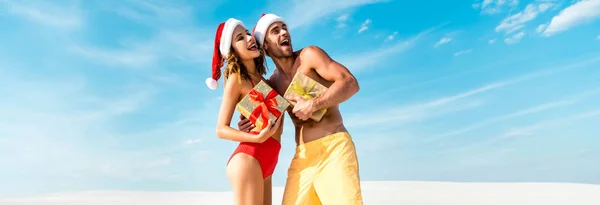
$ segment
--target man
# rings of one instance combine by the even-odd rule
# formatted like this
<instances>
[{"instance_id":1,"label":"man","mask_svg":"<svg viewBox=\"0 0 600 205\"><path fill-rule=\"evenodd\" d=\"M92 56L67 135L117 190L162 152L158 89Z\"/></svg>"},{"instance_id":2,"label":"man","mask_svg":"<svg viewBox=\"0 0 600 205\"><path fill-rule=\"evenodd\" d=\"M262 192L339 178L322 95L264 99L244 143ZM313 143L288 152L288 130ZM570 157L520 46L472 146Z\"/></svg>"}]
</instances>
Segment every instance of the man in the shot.
<instances>
[{"instance_id":1,"label":"man","mask_svg":"<svg viewBox=\"0 0 600 205\"><path fill-rule=\"evenodd\" d=\"M320 96L306 101L302 98L288 99L297 103L294 107L287 110L295 127L296 152L290 166L283 198L283 205L318 204L332 205L337 204L352 205L363 204L360 183L358 162L355 148L351 136L344 126L338 105L347 100L359 91L359 86L355 78L346 67L331 59L325 51L315 46L310 46L294 52L292 46L292 41L286 23L282 18L272 14L262 15L253 32L258 44L264 48L267 56L271 57L277 68L267 81L278 93L284 94L296 72L300 72L326 86L328 90ZM309 119L313 113L323 108L327 108L327 112L319 122ZM241 120L238 124L240 130L248 130L252 128L249 121L241 116ZM281 135L283 125L276 134Z\"/></svg>"}]
</instances>

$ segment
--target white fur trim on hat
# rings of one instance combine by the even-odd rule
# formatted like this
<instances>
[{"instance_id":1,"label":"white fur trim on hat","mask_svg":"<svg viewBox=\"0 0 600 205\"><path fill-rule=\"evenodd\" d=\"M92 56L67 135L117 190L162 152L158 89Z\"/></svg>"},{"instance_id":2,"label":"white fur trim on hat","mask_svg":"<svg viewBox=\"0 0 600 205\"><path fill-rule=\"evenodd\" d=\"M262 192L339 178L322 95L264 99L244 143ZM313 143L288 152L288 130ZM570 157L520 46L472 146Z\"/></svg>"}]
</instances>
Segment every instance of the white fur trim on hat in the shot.
<instances>
[{"instance_id":1,"label":"white fur trim on hat","mask_svg":"<svg viewBox=\"0 0 600 205\"><path fill-rule=\"evenodd\" d=\"M280 17L276 15L272 14L266 14L260 18L255 27L254 31L254 35L259 45L263 45L264 40L266 35L265 35L269 26L274 23L279 21L285 23L285 21Z\"/></svg>"},{"instance_id":2,"label":"white fur trim on hat","mask_svg":"<svg viewBox=\"0 0 600 205\"><path fill-rule=\"evenodd\" d=\"M236 19L232 18L229 18L225 23L220 39L220 43L219 48L221 55L225 56L229 54L232 41L232 36L235 29L238 25L239 25L245 28L244 24L240 21Z\"/></svg>"}]
</instances>

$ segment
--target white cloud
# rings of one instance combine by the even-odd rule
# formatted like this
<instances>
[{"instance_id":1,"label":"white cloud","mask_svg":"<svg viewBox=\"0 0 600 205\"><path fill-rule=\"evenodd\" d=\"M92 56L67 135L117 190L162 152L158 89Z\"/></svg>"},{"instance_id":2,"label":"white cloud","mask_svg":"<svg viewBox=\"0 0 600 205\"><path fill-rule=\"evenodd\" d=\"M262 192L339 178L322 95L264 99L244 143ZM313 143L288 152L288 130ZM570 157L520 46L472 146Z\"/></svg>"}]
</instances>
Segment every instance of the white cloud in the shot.
<instances>
[{"instance_id":1,"label":"white cloud","mask_svg":"<svg viewBox=\"0 0 600 205\"><path fill-rule=\"evenodd\" d=\"M148 66L154 64L156 61L157 56L150 50L150 48L139 47L127 49L103 49L90 46L91 47L77 46L73 46L68 49L82 56L108 65L119 66L130 68L139 68Z\"/></svg>"},{"instance_id":2,"label":"white cloud","mask_svg":"<svg viewBox=\"0 0 600 205\"><path fill-rule=\"evenodd\" d=\"M134 1L133 6L124 5L115 9L115 12L127 18L154 29L156 31L148 38L128 38L120 39L120 48L103 48L95 46L83 45L78 45L68 46L70 50L85 57L107 65L129 68L141 68L160 67L164 61L172 60L183 61L187 63L209 63L210 57L200 58L197 56L210 56L212 52L212 40L211 33L206 31L207 29L197 27L193 21L194 17L192 11L185 6L179 5L173 2L166 3L145 1ZM164 75L158 76L164 80Z\"/></svg>"},{"instance_id":3,"label":"white cloud","mask_svg":"<svg viewBox=\"0 0 600 205\"><path fill-rule=\"evenodd\" d=\"M152 39L146 40L131 40L120 49L111 49L79 45L70 47L70 50L83 56L104 64L118 66L137 68L150 67L163 60L167 60L172 59L180 61L185 61L194 63L201 62L208 62L211 58L198 58L198 56L208 56L211 52L210 42L202 41L194 36L198 36L191 30L161 30ZM203 32L196 31L198 34Z\"/></svg>"},{"instance_id":4,"label":"white cloud","mask_svg":"<svg viewBox=\"0 0 600 205\"><path fill-rule=\"evenodd\" d=\"M167 1L145 0L124 1L120 6L114 8L114 12L131 20L143 25L160 29L163 28L167 28L188 27L189 25L194 23L191 16L193 12L192 8L176 0L165 2ZM209 7L209 2L205 6Z\"/></svg>"},{"instance_id":5,"label":"white cloud","mask_svg":"<svg viewBox=\"0 0 600 205\"><path fill-rule=\"evenodd\" d=\"M593 21L600 17L600 0L581 0L566 8L553 18L546 29L543 34L546 36L551 36L558 33L565 31L578 25Z\"/></svg>"},{"instance_id":6,"label":"white cloud","mask_svg":"<svg viewBox=\"0 0 600 205\"><path fill-rule=\"evenodd\" d=\"M185 144L189 144L187 145L192 144L200 143L202 140L200 139L192 139L194 140L191 139L186 141L185 140Z\"/></svg>"},{"instance_id":7,"label":"white cloud","mask_svg":"<svg viewBox=\"0 0 600 205\"><path fill-rule=\"evenodd\" d=\"M522 11L516 14L510 16L504 19L495 29L496 32L504 31L508 34L515 32L524 27L526 23L533 20L541 13L547 10L553 4L549 3L542 3L537 5L535 4L530 4Z\"/></svg>"},{"instance_id":8,"label":"white cloud","mask_svg":"<svg viewBox=\"0 0 600 205\"><path fill-rule=\"evenodd\" d=\"M399 32L395 32L393 33L386 38L386 41L390 41L393 40L398 33Z\"/></svg>"},{"instance_id":9,"label":"white cloud","mask_svg":"<svg viewBox=\"0 0 600 205\"><path fill-rule=\"evenodd\" d=\"M600 93L600 89L597 88L595 89L586 90L580 93L570 96L565 99L552 102L543 103L529 108L517 111L507 114L499 116L484 120L468 127L463 128L448 132L426 139L427 142L435 141L440 140L446 137L453 136L465 133L473 130L491 125L494 125L500 122L523 116L552 110L557 108L569 106L575 104L584 100L589 97L596 95ZM519 133L527 133L525 132L519 131Z\"/></svg>"},{"instance_id":10,"label":"white cloud","mask_svg":"<svg viewBox=\"0 0 600 205\"><path fill-rule=\"evenodd\" d=\"M481 8L485 8L489 6L490 4L494 3L494 2L494 0L483 0L483 2L481 4ZM503 4L504 1L496 1L495 3L497 4L501 4L499 5Z\"/></svg>"},{"instance_id":11,"label":"white cloud","mask_svg":"<svg viewBox=\"0 0 600 205\"><path fill-rule=\"evenodd\" d=\"M186 6L173 1L169 2L138 0L124 2L117 7L109 10L140 24L149 27L155 31L148 37L128 37L114 40L121 44L117 46L98 46L79 40L83 38L74 38L64 42L64 48L93 61L112 66L134 68L160 67L162 62L170 59L188 63L209 63L210 57L201 58L197 56L209 56L212 52L212 32L207 32L195 25L193 11ZM3 3L9 12L50 27L60 29L73 29L85 26L85 20L82 11L77 7L78 3L64 4L45 3L40 1L4 1ZM170 73L165 73L152 77L158 81L172 81L178 77Z\"/></svg>"},{"instance_id":12,"label":"white cloud","mask_svg":"<svg viewBox=\"0 0 600 205\"><path fill-rule=\"evenodd\" d=\"M466 49L468 50L464 50L454 53L454 56L458 56L470 53L472 52L472 49Z\"/></svg>"},{"instance_id":13,"label":"white cloud","mask_svg":"<svg viewBox=\"0 0 600 205\"><path fill-rule=\"evenodd\" d=\"M194 165L205 162L213 156L213 151L208 147L188 146L192 143L197 143L199 140L186 140L183 144L178 140L169 140L156 146L137 148L139 149L113 150L103 152L101 156L94 156L97 166L100 167L100 174L109 178L118 178L122 180L168 180L179 179L178 177L174 177L168 172L177 168L175 162L180 164ZM127 138L140 139L158 139L168 135L172 138L181 139L196 137L199 135L207 137L208 141L214 134L214 126L210 125L209 119L199 117L211 112L207 111L216 105L211 102L207 102L201 110L192 112L184 110L179 112L184 114L175 115L176 119L166 120L151 128L136 132L124 134L118 133L112 133L117 137L123 139ZM89 170L84 174L96 173L96 170Z\"/></svg>"},{"instance_id":14,"label":"white cloud","mask_svg":"<svg viewBox=\"0 0 600 205\"><path fill-rule=\"evenodd\" d=\"M536 30L537 33L542 33L547 26L546 24L542 24L538 26Z\"/></svg>"},{"instance_id":15,"label":"white cloud","mask_svg":"<svg viewBox=\"0 0 600 205\"><path fill-rule=\"evenodd\" d=\"M11 140L7 142L7 147L0 148L1 152L11 153L0 160L0 166L9 168L3 170L9 172L36 167L43 167L46 173L59 173L63 175L84 170L96 170L86 174L97 174L96 164L110 154L110 147L114 147L120 143L114 131L121 119L144 108L154 96L155 92L152 87L142 86L129 87L124 85L117 93L112 93L108 96L96 94L86 86L87 82L83 77L54 77L50 79L30 76L26 77L14 72L4 72L0 79L3 87L10 84L12 91L0 89L0 95L7 97L11 101L1 101L0 106L0 112L3 116L0 120L0 135ZM6 65L2 66L11 70L22 70ZM92 143L94 149L85 149ZM26 173L25 177L37 177ZM45 175L38 173L37 178ZM1 176L0 180L7 180Z\"/></svg>"},{"instance_id":16,"label":"white cloud","mask_svg":"<svg viewBox=\"0 0 600 205\"><path fill-rule=\"evenodd\" d=\"M490 44L494 44L495 43L497 39L492 39L487 42Z\"/></svg>"},{"instance_id":17,"label":"white cloud","mask_svg":"<svg viewBox=\"0 0 600 205\"><path fill-rule=\"evenodd\" d=\"M478 94L503 87L509 84L515 83L517 79L503 81L489 84L470 90L450 96L443 97L425 102L413 104L396 108L394 109L376 110L370 109L368 113L354 113L345 118L346 123L348 127L357 127L375 125L383 126L383 124L392 122L396 125L406 122L408 122L427 119L447 114L477 107L483 104L484 101L478 99L467 101L460 101L463 99L474 96ZM367 121L363 119L371 119ZM393 90L388 91L393 93Z\"/></svg>"},{"instance_id":18,"label":"white cloud","mask_svg":"<svg viewBox=\"0 0 600 205\"><path fill-rule=\"evenodd\" d=\"M553 6L555 5L552 3L550 3L550 1L545 2L547 3L542 3L538 5L538 10L541 12L539 13L544 12L546 11Z\"/></svg>"},{"instance_id":19,"label":"white cloud","mask_svg":"<svg viewBox=\"0 0 600 205\"><path fill-rule=\"evenodd\" d=\"M356 54L357 53L353 53L347 56L344 56L334 59L344 65L354 73L362 71L363 69L371 67L376 64L380 62L391 55L398 54L407 50L416 43L417 40L430 33L441 26L438 26L427 30L420 33L408 40L396 43L390 46L391 47L373 49L373 50Z\"/></svg>"},{"instance_id":20,"label":"white cloud","mask_svg":"<svg viewBox=\"0 0 600 205\"><path fill-rule=\"evenodd\" d=\"M383 110L375 108L370 109L368 113L350 113L344 120L346 126L350 129L373 126L376 125L381 128L390 128L390 126L398 126L407 123L426 120L466 110L469 110L480 106L484 104L485 100L476 100L460 101L460 99L473 95L475 95L466 93L464 97L458 95L452 96L449 98L442 98L422 103L413 104L392 109L387 108Z\"/></svg>"},{"instance_id":21,"label":"white cloud","mask_svg":"<svg viewBox=\"0 0 600 205\"><path fill-rule=\"evenodd\" d=\"M526 34L522 31L518 33L513 35L510 37L505 39L504 42L507 44L515 44L519 42L520 42L520 41L525 35Z\"/></svg>"},{"instance_id":22,"label":"white cloud","mask_svg":"<svg viewBox=\"0 0 600 205\"><path fill-rule=\"evenodd\" d=\"M599 34L596 38L596 39L600 40L600 36Z\"/></svg>"},{"instance_id":23,"label":"white cloud","mask_svg":"<svg viewBox=\"0 0 600 205\"><path fill-rule=\"evenodd\" d=\"M347 19L348 21L349 15L350 14L345 14L343 15L342 15L337 18L336 17L337 24L336 28L343 28L347 26L346 23Z\"/></svg>"},{"instance_id":24,"label":"white cloud","mask_svg":"<svg viewBox=\"0 0 600 205\"><path fill-rule=\"evenodd\" d=\"M84 26L85 22L82 12L75 3L58 5L56 4L51 4L47 2L33 1L3 1L2 4L7 9L9 13L20 16L30 21L46 26L58 29L76 29Z\"/></svg>"},{"instance_id":25,"label":"white cloud","mask_svg":"<svg viewBox=\"0 0 600 205\"><path fill-rule=\"evenodd\" d=\"M372 20L368 19L363 23L362 22L360 29L359 28L358 33L361 33L367 30L368 29L368 25L372 22L370 21Z\"/></svg>"},{"instance_id":26,"label":"white cloud","mask_svg":"<svg viewBox=\"0 0 600 205\"><path fill-rule=\"evenodd\" d=\"M453 95L439 98L425 102L413 104L393 109L387 109L377 110L377 108L367 108L369 112L363 113L353 113L344 118L348 127L360 127L376 125L381 127L387 123L391 123L395 126L402 123L427 119L451 113L474 108L479 106L486 100L476 99L463 100L483 93L502 88L509 85L515 84L566 71L581 68L590 64L600 62L600 56L583 61L535 72L524 74L516 77L503 80L497 82L489 83L477 88L469 90ZM392 89L386 92L382 92L381 95L386 95L397 91ZM371 120L363 120L365 119L373 119Z\"/></svg>"},{"instance_id":27,"label":"white cloud","mask_svg":"<svg viewBox=\"0 0 600 205\"><path fill-rule=\"evenodd\" d=\"M388 2L391 0L358 0L336 1L322 1L318 0L296 1L291 2L282 0L274 0L269 6L268 10L277 11L274 13L283 17L288 23L289 29L294 29L305 26L309 26L328 16L353 8L371 4Z\"/></svg>"},{"instance_id":28,"label":"white cloud","mask_svg":"<svg viewBox=\"0 0 600 205\"><path fill-rule=\"evenodd\" d=\"M342 15L335 19L339 22L343 22L345 21L349 18L349 14L345 14L343 15Z\"/></svg>"},{"instance_id":29,"label":"white cloud","mask_svg":"<svg viewBox=\"0 0 600 205\"><path fill-rule=\"evenodd\" d=\"M434 47L436 47L436 48L444 44L446 44L452 41L453 39L449 37L445 37L441 38L438 42L435 43Z\"/></svg>"},{"instance_id":30,"label":"white cloud","mask_svg":"<svg viewBox=\"0 0 600 205\"><path fill-rule=\"evenodd\" d=\"M88 177L91 175L99 175L106 179L116 179L124 181L134 180L132 181L144 180L148 181L157 180L172 180L178 177L168 172L174 168L174 161L183 159L189 162L187 159L179 155L179 159L175 159L167 153L173 153L173 147L168 148L140 150L114 151L108 151L104 153L105 157L98 157L97 154L92 156L88 156L89 159L95 160L93 165L81 172L80 174ZM188 151L178 147L177 151Z\"/></svg>"},{"instance_id":31,"label":"white cloud","mask_svg":"<svg viewBox=\"0 0 600 205\"><path fill-rule=\"evenodd\" d=\"M157 88L133 77L135 83L126 78L124 84L112 85L118 92L97 92L98 86L104 87L103 77L99 82L80 73L81 64L68 58L77 58L77 55L67 55L60 65L59 73L64 74L72 69L76 72L62 78L59 74L50 76L28 72L33 68L42 70L55 68L31 61L18 68L4 61L0 68L0 95L10 100L0 102L0 138L7 139L5 143L0 143L0 160L0 167L4 167L0 181L5 181L20 170L44 169L44 172L32 172L22 173L24 180L17 182L34 186L40 183L25 178L52 180L64 180L67 184L72 177L108 179L121 177L125 180L173 179L170 173L165 174L165 170L148 170L146 166L178 162L178 158L185 157L195 151L203 151L203 156L211 152L200 146L184 146L183 141L214 133L214 126L201 118L215 108L199 110L195 108L193 113L188 110L175 110L171 107L158 121L153 121L151 127L140 130L138 126L127 126L131 123L137 123L131 117L142 117L131 114L146 114L166 111L154 108L149 113L142 109L156 102L154 98L159 90L164 91L167 87ZM152 140L163 140L157 148L148 147ZM31 190L20 189L21 194ZM166 140L165 136L169 136L173 140ZM6 185L0 188L6 190ZM21 59L13 59L17 62Z\"/></svg>"},{"instance_id":32,"label":"white cloud","mask_svg":"<svg viewBox=\"0 0 600 205\"><path fill-rule=\"evenodd\" d=\"M600 116L600 110L591 110L569 116L568 116L555 119L545 120L539 122L528 126L519 127L517 128L513 128L502 134L490 140L491 141L501 140L513 138L517 137L521 137L530 136L541 130L545 130L551 127L555 127L564 124L573 122L579 120L596 117Z\"/></svg>"},{"instance_id":33,"label":"white cloud","mask_svg":"<svg viewBox=\"0 0 600 205\"><path fill-rule=\"evenodd\" d=\"M517 0L484 0L480 3L478 3L471 5L476 9L481 9L481 13L484 14L496 14L501 12L504 11L505 7L507 7L511 9L516 7L519 3L519 1Z\"/></svg>"},{"instance_id":34,"label":"white cloud","mask_svg":"<svg viewBox=\"0 0 600 205\"><path fill-rule=\"evenodd\" d=\"M407 50L413 46L416 39L411 39L411 40L400 42L394 44L389 47L376 49L358 54L351 54L347 56L343 56L336 59L339 62L344 65L354 73L357 73L361 71L366 68L372 67L374 64L379 63L386 58L392 55L401 53Z\"/></svg>"}]
</instances>

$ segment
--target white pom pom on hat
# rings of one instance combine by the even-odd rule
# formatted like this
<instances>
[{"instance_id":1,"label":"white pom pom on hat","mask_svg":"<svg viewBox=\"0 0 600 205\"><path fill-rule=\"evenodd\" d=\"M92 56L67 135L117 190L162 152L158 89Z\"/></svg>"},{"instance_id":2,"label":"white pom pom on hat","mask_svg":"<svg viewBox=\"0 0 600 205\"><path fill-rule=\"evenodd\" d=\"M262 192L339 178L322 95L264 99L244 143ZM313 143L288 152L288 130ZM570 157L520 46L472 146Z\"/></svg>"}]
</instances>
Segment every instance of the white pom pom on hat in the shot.
<instances>
[{"instance_id":1,"label":"white pom pom on hat","mask_svg":"<svg viewBox=\"0 0 600 205\"><path fill-rule=\"evenodd\" d=\"M206 85L210 88L208 89L215 90L218 88L218 81L212 78L207 78L206 81Z\"/></svg>"},{"instance_id":2,"label":"white pom pom on hat","mask_svg":"<svg viewBox=\"0 0 600 205\"><path fill-rule=\"evenodd\" d=\"M217 29L215 37L213 56L212 63L212 74L211 78L206 79L206 84L210 89L214 90L218 88L218 80L220 79L221 75L220 69L223 64L223 57L229 54L232 41L233 32L237 26L241 26L245 28L245 26L242 22L234 18L230 18L225 22L220 23Z\"/></svg>"}]
</instances>

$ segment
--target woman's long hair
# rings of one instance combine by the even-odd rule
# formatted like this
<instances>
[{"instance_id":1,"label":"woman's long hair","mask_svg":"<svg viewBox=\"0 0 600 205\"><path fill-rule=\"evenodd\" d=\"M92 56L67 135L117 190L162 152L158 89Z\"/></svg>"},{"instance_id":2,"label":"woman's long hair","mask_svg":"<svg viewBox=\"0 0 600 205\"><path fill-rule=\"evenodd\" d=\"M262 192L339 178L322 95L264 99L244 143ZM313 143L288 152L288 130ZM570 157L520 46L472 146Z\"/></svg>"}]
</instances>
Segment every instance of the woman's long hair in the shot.
<instances>
[{"instance_id":1,"label":"woman's long hair","mask_svg":"<svg viewBox=\"0 0 600 205\"><path fill-rule=\"evenodd\" d=\"M251 79L247 69L242 62L239 61L239 56L234 50L233 45L230 49L231 52L226 56L227 65L224 71L224 77L226 82L229 75L234 74L238 75L238 81L240 84L242 79L250 81ZM263 49L259 47L259 56L253 59L256 69L257 73L261 75L265 75L267 70L265 58L265 53Z\"/></svg>"}]
</instances>

